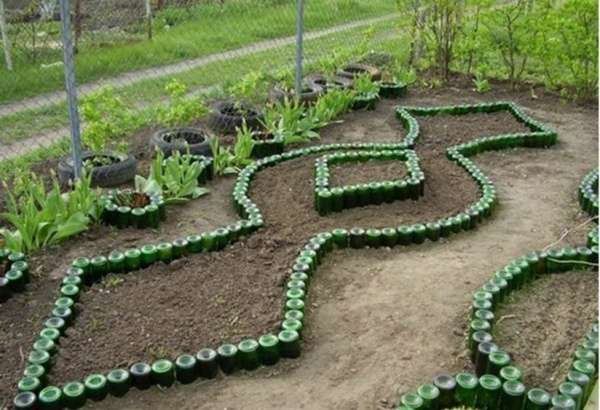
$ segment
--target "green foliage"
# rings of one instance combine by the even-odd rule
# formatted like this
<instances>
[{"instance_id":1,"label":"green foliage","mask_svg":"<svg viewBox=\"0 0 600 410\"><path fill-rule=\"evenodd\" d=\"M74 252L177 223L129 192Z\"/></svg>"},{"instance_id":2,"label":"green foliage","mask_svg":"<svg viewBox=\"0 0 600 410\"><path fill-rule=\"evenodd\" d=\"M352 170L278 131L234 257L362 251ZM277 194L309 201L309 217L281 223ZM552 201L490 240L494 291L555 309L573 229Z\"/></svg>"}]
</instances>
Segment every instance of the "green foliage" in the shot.
<instances>
[{"instance_id":1,"label":"green foliage","mask_svg":"<svg viewBox=\"0 0 600 410\"><path fill-rule=\"evenodd\" d=\"M253 132L244 123L241 128L237 129L236 141L232 151L231 147L222 147L217 137L212 138L210 143L213 159L213 172L217 175L235 174L242 168L254 162L251 156L254 145Z\"/></svg>"},{"instance_id":2,"label":"green foliage","mask_svg":"<svg viewBox=\"0 0 600 410\"><path fill-rule=\"evenodd\" d=\"M304 105L294 99L290 100L286 98L283 102L278 102L270 106L265 110L263 122L264 127L277 138L282 139L284 144L301 143L305 143L315 139L319 139L319 135L312 130L315 128L314 119L310 116L306 115Z\"/></svg>"},{"instance_id":3,"label":"green foliage","mask_svg":"<svg viewBox=\"0 0 600 410\"><path fill-rule=\"evenodd\" d=\"M1 214L15 230L0 228L0 234L4 239L6 246L12 250L26 253L46 246L58 243L63 240L86 230L91 222L99 218L100 211L97 191L91 188L91 176L84 176L76 182L72 191L62 194L57 180L53 176L51 189L47 191L44 182L32 172L29 179L28 189L20 192L19 197L15 196L15 191L11 192L6 184L4 185L7 201L7 212Z\"/></svg>"},{"instance_id":4,"label":"green foliage","mask_svg":"<svg viewBox=\"0 0 600 410\"><path fill-rule=\"evenodd\" d=\"M155 109L155 116L158 124L165 125L171 127L187 125L194 120L207 114L209 110L205 103L201 99L192 97L187 97L187 87L184 83L177 79L173 79L166 84L165 91L170 95L170 101L166 104L159 104Z\"/></svg>"},{"instance_id":5,"label":"green foliage","mask_svg":"<svg viewBox=\"0 0 600 410\"><path fill-rule=\"evenodd\" d=\"M473 82L475 86L475 91L482 94L491 91L491 86L486 78L480 75L476 75L474 79L473 78Z\"/></svg>"},{"instance_id":6,"label":"green foliage","mask_svg":"<svg viewBox=\"0 0 600 410\"><path fill-rule=\"evenodd\" d=\"M273 77L263 70L257 70L255 71L251 71L232 84L226 87L226 92L234 97L238 101L243 101L256 103L263 101L266 94L273 81Z\"/></svg>"},{"instance_id":7,"label":"green foliage","mask_svg":"<svg viewBox=\"0 0 600 410\"><path fill-rule=\"evenodd\" d=\"M330 123L338 117L349 110L353 101L353 94L350 90L336 89L328 92L319 98L317 102L311 107L308 110L307 116L310 118L314 128L320 128Z\"/></svg>"},{"instance_id":8,"label":"green foliage","mask_svg":"<svg viewBox=\"0 0 600 410\"><path fill-rule=\"evenodd\" d=\"M357 97L364 98L376 98L379 94L380 86L372 80L369 74L360 74L355 80L354 83L354 91Z\"/></svg>"},{"instance_id":9,"label":"green foliage","mask_svg":"<svg viewBox=\"0 0 600 410\"><path fill-rule=\"evenodd\" d=\"M115 95L115 90L111 87L105 87L98 91L91 94L83 99L81 106L81 112L86 125L82 137L82 142L84 146L94 152L100 152L108 149L113 142L118 138L122 137L126 134L139 126L141 118L126 106L121 99ZM115 148L119 151L126 151L126 143L121 143Z\"/></svg>"},{"instance_id":10,"label":"green foliage","mask_svg":"<svg viewBox=\"0 0 600 410\"><path fill-rule=\"evenodd\" d=\"M165 159L161 151L157 151L156 156L151 166L149 178L144 178L138 175L135 179L135 183L136 191L141 192L162 194L166 204L180 204L207 194L210 190L198 186L198 178L201 172L201 165L190 155L182 155L177 151L171 156Z\"/></svg>"}]
</instances>

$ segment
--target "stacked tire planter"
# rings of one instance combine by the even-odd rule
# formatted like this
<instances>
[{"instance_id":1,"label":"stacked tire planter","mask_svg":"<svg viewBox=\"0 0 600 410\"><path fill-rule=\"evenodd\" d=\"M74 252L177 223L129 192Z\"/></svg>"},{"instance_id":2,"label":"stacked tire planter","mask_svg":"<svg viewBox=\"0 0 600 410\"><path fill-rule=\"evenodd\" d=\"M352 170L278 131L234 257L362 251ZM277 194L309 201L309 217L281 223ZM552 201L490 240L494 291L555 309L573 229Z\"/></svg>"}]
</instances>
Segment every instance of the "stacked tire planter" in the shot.
<instances>
[{"instance_id":1,"label":"stacked tire planter","mask_svg":"<svg viewBox=\"0 0 600 410\"><path fill-rule=\"evenodd\" d=\"M20 252L13 252L5 248L0 248L0 303L4 302L10 298L12 294L24 291L30 280L29 266L25 255Z\"/></svg>"},{"instance_id":2,"label":"stacked tire planter","mask_svg":"<svg viewBox=\"0 0 600 410\"><path fill-rule=\"evenodd\" d=\"M425 176L419 166L419 161L415 152L411 150L374 150L370 151L357 151L339 152L323 156L315 162L315 206L320 215L325 215L331 212L337 212L354 207L387 202L411 198L416 200L423 195ZM408 176L401 179L349 186L331 187L329 182L331 165L355 162L363 162L368 160L397 161L405 162L408 170Z\"/></svg>"},{"instance_id":3,"label":"stacked tire planter","mask_svg":"<svg viewBox=\"0 0 600 410\"><path fill-rule=\"evenodd\" d=\"M425 108L397 108L397 116L407 130L406 139L397 143L352 143L311 146L265 157L246 167L238 175L232 194L233 204L241 219L237 222L215 230L157 244L151 244L103 255L76 258L65 273L56 302L27 358L27 365L14 402L16 408L31 408L38 405L43 409L82 406L88 399L99 402L109 394L120 397L131 388L146 389L152 385L169 386L176 382L189 383L198 378L215 378L219 372L229 374L239 369L252 370L261 365L271 366L283 358L297 358L301 352L301 338L305 320L305 302L311 281L324 257L335 249L409 245L432 241L473 228L492 213L497 197L493 184L468 157L484 151L518 146L545 147L556 142L556 134L528 117L512 103L496 103L451 107ZM446 156L468 172L480 187L481 198L464 211L450 217L418 224L384 227L341 229L318 233L307 241L290 267L283 299L284 319L277 334L266 334L253 339L246 339L237 344L224 343L215 348L204 348L193 354L182 354L173 360L161 359L151 363L135 363L128 368L115 369L105 374L90 374L83 381L71 382L61 387L48 385L48 375L66 329L73 323L79 309L79 294L86 288L101 280L108 273L121 274L146 268L158 262L166 263L193 254L219 251L243 237L250 235L264 225L262 213L249 196L249 189L256 173L288 160L335 151L366 153L370 155L397 155L413 165L413 176L419 180L419 191L423 181L414 152L410 151L419 135L419 127L414 115L430 115L441 111L459 115L471 112L493 112L506 109L529 126L532 132L484 138L449 148ZM440 396L449 401L454 389L451 377L436 378L434 389L429 386L419 389L422 397L434 397L437 388L441 391ZM421 396L415 395L402 400L419 402Z\"/></svg>"}]
</instances>

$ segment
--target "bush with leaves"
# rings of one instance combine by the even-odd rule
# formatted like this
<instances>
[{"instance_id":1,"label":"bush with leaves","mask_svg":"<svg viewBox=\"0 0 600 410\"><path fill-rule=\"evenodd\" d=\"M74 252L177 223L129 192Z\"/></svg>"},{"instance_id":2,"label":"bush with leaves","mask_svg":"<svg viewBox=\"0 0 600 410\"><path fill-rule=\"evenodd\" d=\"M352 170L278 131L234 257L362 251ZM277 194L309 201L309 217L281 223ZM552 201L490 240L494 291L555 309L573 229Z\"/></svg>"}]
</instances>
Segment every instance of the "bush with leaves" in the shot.
<instances>
[{"instance_id":1,"label":"bush with leaves","mask_svg":"<svg viewBox=\"0 0 600 410\"><path fill-rule=\"evenodd\" d=\"M314 118L306 114L304 105L293 99L286 98L285 100L268 106L264 113L263 125L268 132L272 133L275 138L283 140L284 144L300 143L304 143L314 139L319 139L319 135L312 130L316 127L314 122Z\"/></svg>"},{"instance_id":2,"label":"bush with leaves","mask_svg":"<svg viewBox=\"0 0 600 410\"><path fill-rule=\"evenodd\" d=\"M127 151L127 143L117 140L143 124L143 118L127 107L124 103L115 93L113 87L105 87L98 91L91 94L84 98L80 106L83 119L85 122L85 126L82 136L82 144L88 149L94 152L101 152L111 148L121 152Z\"/></svg>"},{"instance_id":3,"label":"bush with leaves","mask_svg":"<svg viewBox=\"0 0 600 410\"><path fill-rule=\"evenodd\" d=\"M52 176L52 188L47 192L44 182L34 174L30 175L28 190L24 191L17 198L4 183L4 187L7 193L7 212L0 215L15 229L0 228L0 233L7 247L12 250L27 253L48 245L56 244L67 238L87 230L91 222L98 220L101 210L99 202L99 191L91 189L91 176L83 176L75 183L72 191L62 194L56 177Z\"/></svg>"},{"instance_id":4,"label":"bush with leaves","mask_svg":"<svg viewBox=\"0 0 600 410\"><path fill-rule=\"evenodd\" d=\"M170 157L165 159L162 151L157 151L156 156L151 166L149 177L145 178L138 175L135 178L135 191L151 194L161 194L167 204L180 204L207 194L209 190L199 186L198 179L201 173L201 165L193 156L176 152Z\"/></svg>"},{"instance_id":5,"label":"bush with leaves","mask_svg":"<svg viewBox=\"0 0 600 410\"><path fill-rule=\"evenodd\" d=\"M375 82L371 78L369 74L361 74L356 78L354 82L354 86L353 90L356 97L368 99L377 98L380 90L380 86Z\"/></svg>"},{"instance_id":6,"label":"bush with leaves","mask_svg":"<svg viewBox=\"0 0 600 410\"><path fill-rule=\"evenodd\" d=\"M180 126L184 126L201 117L207 114L210 111L204 101L199 98L187 96L187 86L177 79L173 79L166 84L165 89L171 99L165 104L160 104L156 106L154 115L158 124L171 127Z\"/></svg>"}]
</instances>

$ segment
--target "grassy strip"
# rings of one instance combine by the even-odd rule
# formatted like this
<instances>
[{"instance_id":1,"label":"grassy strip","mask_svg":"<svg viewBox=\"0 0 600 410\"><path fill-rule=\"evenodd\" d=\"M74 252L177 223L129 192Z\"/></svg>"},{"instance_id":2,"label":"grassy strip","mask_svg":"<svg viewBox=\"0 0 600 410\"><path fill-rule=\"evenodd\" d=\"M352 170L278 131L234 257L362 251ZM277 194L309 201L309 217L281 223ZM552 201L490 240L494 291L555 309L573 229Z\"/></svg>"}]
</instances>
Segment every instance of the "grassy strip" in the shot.
<instances>
[{"instance_id":1,"label":"grassy strip","mask_svg":"<svg viewBox=\"0 0 600 410\"><path fill-rule=\"evenodd\" d=\"M197 7L191 20L183 22L167 30L161 30L152 41L148 40L105 48L82 48L76 59L76 75L80 84L134 70L183 61L219 52L230 50L259 41L293 34L295 29L295 6L293 2L274 6L266 6L245 1L224 4L224 6L204 5ZM307 4L305 15L306 31L321 28L355 20L388 14L396 9L396 5L388 0L372 0L356 2L321 0L313 0ZM62 89L64 76L61 66L45 68L31 67L19 67L14 71L0 70L0 103L12 101Z\"/></svg>"},{"instance_id":2,"label":"grassy strip","mask_svg":"<svg viewBox=\"0 0 600 410\"><path fill-rule=\"evenodd\" d=\"M159 100L165 96L164 85L174 78L184 82L191 89L200 89L213 85L236 80L249 71L247 67L255 67L255 70L272 70L284 67L292 68L294 46L287 46L279 49L266 51L232 60L227 65L220 62L197 68L188 72L158 80L148 80L114 91L128 106L138 104L142 101L154 101ZM37 163L62 156L69 152L70 148L69 140L65 137L59 141L42 148L37 148L25 154L12 159L0 161L0 179L8 180L19 170L28 170ZM351 50L363 37L363 29L353 29L323 38L312 40L306 42L306 57L309 62L323 55L322 49ZM369 46L377 50L386 50L396 54L399 50L397 36L389 40L381 40L380 36L386 36L397 27L392 20L373 27L372 37ZM152 107L147 106L139 110L139 116L144 118L144 124L148 125L152 123L151 113ZM62 111L60 119L66 125L66 112Z\"/></svg>"},{"instance_id":3,"label":"grassy strip","mask_svg":"<svg viewBox=\"0 0 600 410\"><path fill-rule=\"evenodd\" d=\"M159 79L144 80L128 86L116 89L115 93L127 106L137 106L141 103L158 100L165 97L164 89L167 82L174 78L184 82L191 90L207 87L216 83L222 83L226 81L233 81L250 71L290 65L295 52L293 46L286 46L226 61L213 63L171 76L166 76ZM16 114L0 118L0 143L10 144L62 127L68 126L68 116L66 104L62 103L49 106L20 112ZM317 39L306 41L306 59L312 59L323 54L323 50L331 50L338 49L348 44L348 36L355 37L358 43L363 34L365 28L356 28L347 30ZM394 29L396 24L393 20L378 23L373 29L373 43L378 42L377 35Z\"/></svg>"}]
</instances>

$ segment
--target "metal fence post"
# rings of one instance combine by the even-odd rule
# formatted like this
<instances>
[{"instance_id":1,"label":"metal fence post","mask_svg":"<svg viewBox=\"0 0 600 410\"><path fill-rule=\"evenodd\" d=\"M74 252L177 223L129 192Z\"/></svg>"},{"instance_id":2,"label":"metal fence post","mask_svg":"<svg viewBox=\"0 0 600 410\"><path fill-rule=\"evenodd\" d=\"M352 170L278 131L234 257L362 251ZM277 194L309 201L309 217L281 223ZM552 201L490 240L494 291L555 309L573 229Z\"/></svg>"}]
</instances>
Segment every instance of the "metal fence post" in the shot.
<instances>
[{"instance_id":1,"label":"metal fence post","mask_svg":"<svg viewBox=\"0 0 600 410\"><path fill-rule=\"evenodd\" d=\"M296 21L297 25L296 30L296 60L295 83L295 94L298 99L301 94L302 90L303 64L303 45L304 23L304 0L297 0L297 12Z\"/></svg>"},{"instance_id":2,"label":"metal fence post","mask_svg":"<svg viewBox=\"0 0 600 410\"><path fill-rule=\"evenodd\" d=\"M73 47L70 23L70 13L69 0L60 0L60 12L62 24L62 36L64 56L65 90L66 89L70 123L70 127L72 143L72 153L74 169L74 176L77 181L81 175L81 170L82 164L81 155L80 122L77 103L77 90L75 82L75 67L73 53Z\"/></svg>"},{"instance_id":3,"label":"metal fence post","mask_svg":"<svg viewBox=\"0 0 600 410\"><path fill-rule=\"evenodd\" d=\"M145 9L146 17L147 33L148 39L152 39L153 34L152 31L152 10L150 0L145 0Z\"/></svg>"},{"instance_id":4,"label":"metal fence post","mask_svg":"<svg viewBox=\"0 0 600 410\"><path fill-rule=\"evenodd\" d=\"M8 30L5 15L4 0L0 0L0 35L2 36L4 53L7 69L11 72L13 68L11 52L10 43L8 36Z\"/></svg>"}]
</instances>

